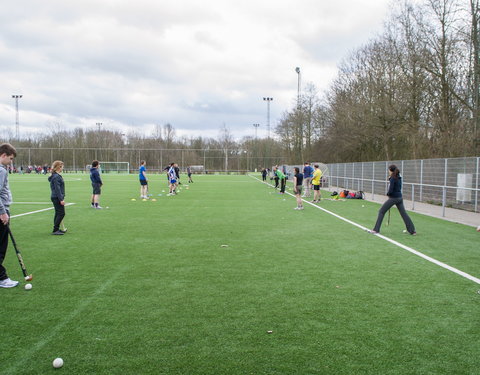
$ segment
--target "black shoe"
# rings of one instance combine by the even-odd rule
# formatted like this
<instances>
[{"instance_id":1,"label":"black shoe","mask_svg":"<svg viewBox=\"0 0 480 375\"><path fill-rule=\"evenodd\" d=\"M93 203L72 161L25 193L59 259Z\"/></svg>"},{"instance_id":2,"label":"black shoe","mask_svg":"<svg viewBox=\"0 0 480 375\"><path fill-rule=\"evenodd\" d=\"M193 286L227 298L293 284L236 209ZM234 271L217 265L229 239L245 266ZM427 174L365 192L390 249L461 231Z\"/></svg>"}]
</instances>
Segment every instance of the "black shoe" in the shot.
<instances>
[{"instance_id":1,"label":"black shoe","mask_svg":"<svg viewBox=\"0 0 480 375\"><path fill-rule=\"evenodd\" d=\"M51 233L53 235L64 235L64 232L60 230L58 230Z\"/></svg>"}]
</instances>

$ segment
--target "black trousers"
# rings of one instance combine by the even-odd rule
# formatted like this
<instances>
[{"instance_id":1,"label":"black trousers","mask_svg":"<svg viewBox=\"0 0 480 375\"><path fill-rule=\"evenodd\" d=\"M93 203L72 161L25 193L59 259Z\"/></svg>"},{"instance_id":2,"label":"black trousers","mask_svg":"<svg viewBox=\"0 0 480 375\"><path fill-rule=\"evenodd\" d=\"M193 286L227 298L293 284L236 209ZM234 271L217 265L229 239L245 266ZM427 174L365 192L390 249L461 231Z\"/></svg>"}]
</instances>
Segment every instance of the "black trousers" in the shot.
<instances>
[{"instance_id":1,"label":"black trousers","mask_svg":"<svg viewBox=\"0 0 480 375\"><path fill-rule=\"evenodd\" d=\"M280 192L283 193L285 192L286 183L286 179L284 178L283 177L280 181Z\"/></svg>"},{"instance_id":2,"label":"black trousers","mask_svg":"<svg viewBox=\"0 0 480 375\"><path fill-rule=\"evenodd\" d=\"M396 205L401 216L406 226L407 231L411 234L415 232L415 228L413 223L406 211L403 202L403 198L389 198L382 206L379 211L376 224L373 231L380 232L380 227L381 227L384 216L393 205Z\"/></svg>"},{"instance_id":3,"label":"black trousers","mask_svg":"<svg viewBox=\"0 0 480 375\"><path fill-rule=\"evenodd\" d=\"M0 280L4 280L4 279L8 278L8 276L5 267L3 266L3 262L5 258L8 245L8 235L7 226L0 222Z\"/></svg>"},{"instance_id":4,"label":"black trousers","mask_svg":"<svg viewBox=\"0 0 480 375\"><path fill-rule=\"evenodd\" d=\"M279 180L279 179L276 175L274 178L275 184L275 188L278 188Z\"/></svg>"},{"instance_id":5,"label":"black trousers","mask_svg":"<svg viewBox=\"0 0 480 375\"><path fill-rule=\"evenodd\" d=\"M64 206L60 204L60 200L57 198L51 198L53 204L55 209L54 224L53 232L55 232L59 230L60 224L65 216L65 208Z\"/></svg>"}]
</instances>

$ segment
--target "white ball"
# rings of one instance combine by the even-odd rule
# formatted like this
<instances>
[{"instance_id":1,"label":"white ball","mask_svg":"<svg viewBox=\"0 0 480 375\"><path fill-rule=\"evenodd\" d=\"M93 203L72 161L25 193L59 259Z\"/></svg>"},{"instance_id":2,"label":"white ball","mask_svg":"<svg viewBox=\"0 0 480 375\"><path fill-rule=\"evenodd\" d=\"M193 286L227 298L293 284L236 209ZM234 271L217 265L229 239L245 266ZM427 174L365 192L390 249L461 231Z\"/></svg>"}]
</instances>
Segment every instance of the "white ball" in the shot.
<instances>
[{"instance_id":1,"label":"white ball","mask_svg":"<svg viewBox=\"0 0 480 375\"><path fill-rule=\"evenodd\" d=\"M26 284L24 288L26 289L24 290L31 290L32 288L32 284L28 283L29 284Z\"/></svg>"},{"instance_id":2,"label":"white ball","mask_svg":"<svg viewBox=\"0 0 480 375\"><path fill-rule=\"evenodd\" d=\"M53 367L56 368L60 368L62 367L64 363L62 358L57 358L55 359L54 359L53 363Z\"/></svg>"}]
</instances>

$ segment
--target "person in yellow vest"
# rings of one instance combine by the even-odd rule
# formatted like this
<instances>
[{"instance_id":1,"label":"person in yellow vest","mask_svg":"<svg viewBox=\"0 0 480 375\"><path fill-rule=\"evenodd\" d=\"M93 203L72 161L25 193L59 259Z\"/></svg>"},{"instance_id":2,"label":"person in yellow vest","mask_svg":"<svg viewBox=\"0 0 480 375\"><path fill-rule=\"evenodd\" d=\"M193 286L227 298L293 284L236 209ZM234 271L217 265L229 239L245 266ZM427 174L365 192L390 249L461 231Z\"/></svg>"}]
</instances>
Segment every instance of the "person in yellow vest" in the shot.
<instances>
[{"instance_id":1,"label":"person in yellow vest","mask_svg":"<svg viewBox=\"0 0 480 375\"><path fill-rule=\"evenodd\" d=\"M313 203L319 203L321 199L320 184L322 175L322 171L320 169L318 164L314 165L314 171L312 180L312 184L314 189L314 198L312 202Z\"/></svg>"}]
</instances>

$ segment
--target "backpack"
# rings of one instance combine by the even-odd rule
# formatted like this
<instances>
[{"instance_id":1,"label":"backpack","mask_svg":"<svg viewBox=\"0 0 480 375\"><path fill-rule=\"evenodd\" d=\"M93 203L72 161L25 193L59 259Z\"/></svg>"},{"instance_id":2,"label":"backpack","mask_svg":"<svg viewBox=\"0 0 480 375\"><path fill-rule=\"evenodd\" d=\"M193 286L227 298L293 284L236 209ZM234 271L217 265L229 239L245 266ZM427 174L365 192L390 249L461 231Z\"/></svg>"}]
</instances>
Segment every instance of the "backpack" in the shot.
<instances>
[{"instance_id":1,"label":"backpack","mask_svg":"<svg viewBox=\"0 0 480 375\"><path fill-rule=\"evenodd\" d=\"M348 190L344 190L342 191L341 191L339 195L341 199L342 198L346 198L348 196L349 192Z\"/></svg>"},{"instance_id":2,"label":"backpack","mask_svg":"<svg viewBox=\"0 0 480 375\"><path fill-rule=\"evenodd\" d=\"M363 191L359 191L355 193L355 199L365 199L365 195Z\"/></svg>"}]
</instances>

